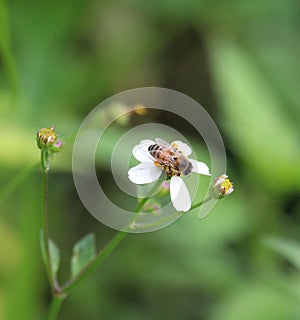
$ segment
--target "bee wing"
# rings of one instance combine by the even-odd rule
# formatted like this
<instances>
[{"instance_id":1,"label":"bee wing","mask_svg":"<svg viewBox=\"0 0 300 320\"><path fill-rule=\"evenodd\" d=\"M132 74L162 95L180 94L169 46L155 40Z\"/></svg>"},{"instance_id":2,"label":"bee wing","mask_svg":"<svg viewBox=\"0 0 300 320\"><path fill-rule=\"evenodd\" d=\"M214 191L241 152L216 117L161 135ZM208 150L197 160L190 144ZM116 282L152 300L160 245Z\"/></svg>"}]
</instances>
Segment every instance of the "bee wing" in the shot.
<instances>
[{"instance_id":1,"label":"bee wing","mask_svg":"<svg viewBox=\"0 0 300 320\"><path fill-rule=\"evenodd\" d=\"M167 146L169 146L169 143L164 140L160 138L156 138L155 140L157 144Z\"/></svg>"}]
</instances>

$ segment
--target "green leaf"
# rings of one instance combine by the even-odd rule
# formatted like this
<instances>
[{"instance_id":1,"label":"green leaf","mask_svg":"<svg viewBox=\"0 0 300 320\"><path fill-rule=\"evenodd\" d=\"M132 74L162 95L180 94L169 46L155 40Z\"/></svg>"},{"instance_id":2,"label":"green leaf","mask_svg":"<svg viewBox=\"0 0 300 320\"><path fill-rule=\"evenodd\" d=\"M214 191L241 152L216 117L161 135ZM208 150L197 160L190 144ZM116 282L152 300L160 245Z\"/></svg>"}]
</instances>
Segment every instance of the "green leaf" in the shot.
<instances>
[{"instance_id":1,"label":"green leaf","mask_svg":"<svg viewBox=\"0 0 300 320\"><path fill-rule=\"evenodd\" d=\"M290 239L283 238L277 237L267 237L263 239L263 242L266 246L275 251L281 255L292 263L300 270L300 243L297 241Z\"/></svg>"},{"instance_id":2,"label":"green leaf","mask_svg":"<svg viewBox=\"0 0 300 320\"><path fill-rule=\"evenodd\" d=\"M73 278L78 275L81 271L96 255L96 242L95 235L91 233L89 233L81 239L76 243L75 244L73 248L73 254L71 260L71 277Z\"/></svg>"},{"instance_id":3,"label":"green leaf","mask_svg":"<svg viewBox=\"0 0 300 320\"><path fill-rule=\"evenodd\" d=\"M49 239L49 249L51 265L51 272L55 277L59 268L60 259L60 255L58 247L52 239ZM44 232L41 228L40 235L40 243L42 255L43 260L46 266L48 265L48 261L47 256L44 239Z\"/></svg>"},{"instance_id":4,"label":"green leaf","mask_svg":"<svg viewBox=\"0 0 300 320\"><path fill-rule=\"evenodd\" d=\"M57 246L52 239L49 239L49 247L50 255L51 265L51 269L53 274L56 275L57 272L59 268L60 259L60 255L59 250Z\"/></svg>"}]
</instances>

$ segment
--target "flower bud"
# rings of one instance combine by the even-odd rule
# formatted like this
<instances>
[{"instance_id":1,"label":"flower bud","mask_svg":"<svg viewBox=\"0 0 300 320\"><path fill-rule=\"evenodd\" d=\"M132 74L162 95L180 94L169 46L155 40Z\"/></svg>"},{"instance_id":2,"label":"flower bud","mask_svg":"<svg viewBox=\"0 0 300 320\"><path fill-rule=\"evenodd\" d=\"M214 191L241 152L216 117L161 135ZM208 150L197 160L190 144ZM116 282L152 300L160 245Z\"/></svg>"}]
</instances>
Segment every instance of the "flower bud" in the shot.
<instances>
[{"instance_id":1,"label":"flower bud","mask_svg":"<svg viewBox=\"0 0 300 320\"><path fill-rule=\"evenodd\" d=\"M234 190L233 183L229 180L227 175L225 173L214 180L214 182L210 190L210 196L215 199L222 198L231 194Z\"/></svg>"},{"instance_id":2,"label":"flower bud","mask_svg":"<svg viewBox=\"0 0 300 320\"><path fill-rule=\"evenodd\" d=\"M143 211L146 212L152 213L155 214L159 213L159 211L161 208L161 207L160 203L154 200L149 200L143 207Z\"/></svg>"},{"instance_id":3,"label":"flower bud","mask_svg":"<svg viewBox=\"0 0 300 320\"><path fill-rule=\"evenodd\" d=\"M44 149L54 144L57 140L57 136L54 130L54 127L52 126L49 128L44 128L40 129L37 133L37 145L39 149Z\"/></svg>"},{"instance_id":4,"label":"flower bud","mask_svg":"<svg viewBox=\"0 0 300 320\"><path fill-rule=\"evenodd\" d=\"M138 115L141 116L145 115L147 113L147 109L141 104L136 104L134 107L133 112Z\"/></svg>"},{"instance_id":5,"label":"flower bud","mask_svg":"<svg viewBox=\"0 0 300 320\"><path fill-rule=\"evenodd\" d=\"M58 138L53 126L49 127L51 128L44 128L40 129L37 133L37 145L38 147L41 151L41 165L44 172L48 172L50 168L50 164L52 157L55 153L59 152L63 144Z\"/></svg>"},{"instance_id":6,"label":"flower bud","mask_svg":"<svg viewBox=\"0 0 300 320\"><path fill-rule=\"evenodd\" d=\"M166 197L164 196L169 195L170 191L170 181L168 181L164 180L161 184L160 187L160 191L155 195L159 198Z\"/></svg>"}]
</instances>

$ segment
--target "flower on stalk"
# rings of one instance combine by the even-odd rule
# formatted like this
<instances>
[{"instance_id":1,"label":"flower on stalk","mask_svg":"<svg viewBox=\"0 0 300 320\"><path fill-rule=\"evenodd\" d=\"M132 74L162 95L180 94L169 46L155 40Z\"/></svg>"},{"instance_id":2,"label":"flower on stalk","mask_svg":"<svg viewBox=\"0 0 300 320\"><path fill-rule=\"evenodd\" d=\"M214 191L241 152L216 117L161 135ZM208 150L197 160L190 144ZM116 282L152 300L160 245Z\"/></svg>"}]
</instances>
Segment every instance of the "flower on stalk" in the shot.
<instances>
[{"instance_id":1,"label":"flower on stalk","mask_svg":"<svg viewBox=\"0 0 300 320\"><path fill-rule=\"evenodd\" d=\"M222 175L215 179L213 184L210 190L210 196L215 199L222 198L231 194L234 190L233 183L229 180L227 175L226 174L222 174Z\"/></svg>"},{"instance_id":2,"label":"flower on stalk","mask_svg":"<svg viewBox=\"0 0 300 320\"><path fill-rule=\"evenodd\" d=\"M206 164L189 158L188 157L192 152L191 148L186 144L180 141L174 141L170 145L162 139L157 138L155 142L151 140L143 140L133 148L132 152L134 157L142 163L128 170L128 176L131 181L136 184L145 184L157 181L164 171L170 180L170 193L172 204L177 211L187 212L191 207L191 198L187 187L181 177L184 176L189 176L192 172L205 175L210 175L209 170Z\"/></svg>"},{"instance_id":3,"label":"flower on stalk","mask_svg":"<svg viewBox=\"0 0 300 320\"><path fill-rule=\"evenodd\" d=\"M62 142L58 139L58 136L54 130L54 129L53 125L49 128L44 128L40 129L37 133L37 145L39 149L44 150L50 150L57 153L62 146Z\"/></svg>"},{"instance_id":4,"label":"flower on stalk","mask_svg":"<svg viewBox=\"0 0 300 320\"><path fill-rule=\"evenodd\" d=\"M49 127L51 128L44 128L40 129L37 133L37 145L38 147L41 151L41 165L44 172L48 172L50 168L50 163L53 155L61 150L63 144L58 138L58 136L54 130L53 126Z\"/></svg>"}]
</instances>

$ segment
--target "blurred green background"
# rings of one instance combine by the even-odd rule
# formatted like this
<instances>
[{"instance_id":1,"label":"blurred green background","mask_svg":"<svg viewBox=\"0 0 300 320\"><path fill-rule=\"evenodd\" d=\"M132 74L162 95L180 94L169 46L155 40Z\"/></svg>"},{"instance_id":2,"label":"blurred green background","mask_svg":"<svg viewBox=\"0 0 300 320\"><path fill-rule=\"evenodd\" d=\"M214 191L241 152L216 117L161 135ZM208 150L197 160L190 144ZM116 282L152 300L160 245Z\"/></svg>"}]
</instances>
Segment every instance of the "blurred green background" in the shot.
<instances>
[{"instance_id":1,"label":"blurred green background","mask_svg":"<svg viewBox=\"0 0 300 320\"><path fill-rule=\"evenodd\" d=\"M77 131L86 114L100 102L118 92L137 87L150 86L167 87L189 95L207 109L220 129L228 154L228 172L237 189L230 197L219 202L211 214L201 221L195 213L184 217L167 228L150 234L130 235L92 276L73 291L63 305L59 319L122 319L189 319L221 320L300 319L300 172L299 168L300 34L300 2L291 0L259 1L195 1L76 1L45 2L12 0L0 0L0 239L0 319L45 319L50 296L38 242L41 219L41 173L38 165L39 153L35 145L35 134L39 128L53 124L67 145L55 159L50 179L50 232L61 250L62 262L59 279L67 279L72 246L77 240L90 231L95 231L99 249L116 233L99 223L87 212L77 196L71 173L72 145ZM124 132L140 121L141 116L133 115L126 124L114 127L116 132ZM157 113L144 115L149 122L169 121L166 115ZM193 140L193 132L183 123L181 132ZM99 166L108 177L105 185L110 186L108 167Z\"/></svg>"}]
</instances>

